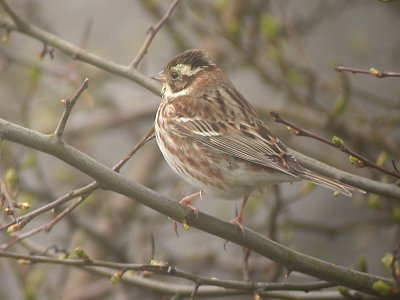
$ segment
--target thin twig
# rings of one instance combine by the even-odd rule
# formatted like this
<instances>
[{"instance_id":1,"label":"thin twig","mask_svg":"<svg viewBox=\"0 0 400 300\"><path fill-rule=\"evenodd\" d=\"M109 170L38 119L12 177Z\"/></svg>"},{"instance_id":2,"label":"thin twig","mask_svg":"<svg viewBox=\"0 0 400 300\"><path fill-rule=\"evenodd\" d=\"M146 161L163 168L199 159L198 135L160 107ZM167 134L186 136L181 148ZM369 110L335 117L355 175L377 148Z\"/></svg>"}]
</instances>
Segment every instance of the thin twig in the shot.
<instances>
[{"instance_id":1,"label":"thin twig","mask_svg":"<svg viewBox=\"0 0 400 300\"><path fill-rule=\"evenodd\" d=\"M197 295L199 288L201 285L201 283L200 282L196 282L192 292L190 296L190 300L195 300L195 298Z\"/></svg>"},{"instance_id":2,"label":"thin twig","mask_svg":"<svg viewBox=\"0 0 400 300\"><path fill-rule=\"evenodd\" d=\"M392 275L394 279L399 287L398 288L400 291L400 241L399 241L394 251L393 252L393 256L392 261L390 266L392 271Z\"/></svg>"},{"instance_id":3,"label":"thin twig","mask_svg":"<svg viewBox=\"0 0 400 300\"><path fill-rule=\"evenodd\" d=\"M249 279L249 259L252 251L245 247L242 247L242 254L243 266L242 273L243 281L248 281Z\"/></svg>"},{"instance_id":4,"label":"thin twig","mask_svg":"<svg viewBox=\"0 0 400 300\"><path fill-rule=\"evenodd\" d=\"M278 218L282 208L282 196L280 190L280 186L278 185L274 185L272 186L273 194L273 201L272 206L269 210L268 223L268 234L270 239L279 243L277 233L278 235Z\"/></svg>"},{"instance_id":5,"label":"thin twig","mask_svg":"<svg viewBox=\"0 0 400 300\"><path fill-rule=\"evenodd\" d=\"M147 141L151 140L154 136L154 126L151 126L144 136L140 139L138 143L128 152L128 154L113 167L112 170L118 173L124 164L141 148Z\"/></svg>"},{"instance_id":6,"label":"thin twig","mask_svg":"<svg viewBox=\"0 0 400 300\"><path fill-rule=\"evenodd\" d=\"M393 77L400 77L400 73L398 72L384 72L372 67L369 70L357 68L353 68L339 65L335 67L335 71L342 72L349 72L355 74L362 74L371 75L378 78Z\"/></svg>"},{"instance_id":7,"label":"thin twig","mask_svg":"<svg viewBox=\"0 0 400 300\"><path fill-rule=\"evenodd\" d=\"M70 114L71 113L73 108L83 91L87 89L89 80L90 79L86 78L85 79L71 100L67 99L62 101L65 106L65 109L61 118L55 130L54 134L55 134L57 138L61 138L65 128L68 119Z\"/></svg>"},{"instance_id":8,"label":"thin twig","mask_svg":"<svg viewBox=\"0 0 400 300\"><path fill-rule=\"evenodd\" d=\"M17 224L16 230L20 230L29 222L37 216L58 206L78 196L81 196L75 203L66 209L55 218L47 223L41 226L21 235L0 248L6 249L13 245L21 240L43 231L49 232L51 228L67 214L74 209L86 198L92 193L99 188L98 182L94 181L78 189L76 189L64 195L56 200L29 213L23 216L16 218L11 222L0 227L0 231L14 224ZM126 157L117 163L112 169L114 172L119 172L122 167L149 139L151 139L154 133L154 127L152 126L149 130L135 146L131 149Z\"/></svg>"},{"instance_id":9,"label":"thin twig","mask_svg":"<svg viewBox=\"0 0 400 300\"><path fill-rule=\"evenodd\" d=\"M152 80L135 69L129 68L129 66L118 64L103 58L94 53L85 50L49 32L30 24L27 26L17 26L15 20L13 21L3 15L0 15L0 28L3 28L7 31L17 31L40 41L61 51L75 60L82 61L106 71L131 80L144 87L155 94L160 95L160 86L153 80ZM0 0L0 5L4 5L5 1L4 0Z\"/></svg>"},{"instance_id":10,"label":"thin twig","mask_svg":"<svg viewBox=\"0 0 400 300\"><path fill-rule=\"evenodd\" d=\"M362 162L362 167L370 167L397 178L400 178L400 174L398 172L392 171L387 170L374 163L368 159L352 150L343 143L341 143L339 147L332 142L326 139L316 135L308 131L297 126L292 123L281 118L279 114L275 111L271 111L270 114L274 117L274 121L285 125L289 127L296 136L302 136L309 137L316 140L339 149L343 152L348 154L354 157L358 160Z\"/></svg>"},{"instance_id":11,"label":"thin twig","mask_svg":"<svg viewBox=\"0 0 400 300\"><path fill-rule=\"evenodd\" d=\"M193 282L198 286L205 285L217 286L227 288L246 290L272 291L274 290L311 291L336 286L337 284L324 281L317 281L300 283L290 282L271 283L267 282L244 281L219 279L212 277L205 277L178 269L166 263L156 264L134 264L106 261L91 259L89 260L81 259L59 258L50 256L36 255L30 255L18 254L4 251L0 251L0 257L4 257L19 260L23 260L32 263L47 263L64 265L83 266L94 266L114 269L119 270L123 270L122 275L129 270L140 272L144 271L186 279Z\"/></svg>"},{"instance_id":12,"label":"thin twig","mask_svg":"<svg viewBox=\"0 0 400 300\"><path fill-rule=\"evenodd\" d=\"M90 193L88 195L80 196L76 202L75 202L60 213L53 219L46 223L40 226L22 234L14 236L13 237L9 242L5 244L0 246L0 249L5 250L9 249L12 246L21 241L38 233L43 232L49 232L56 223L57 223L82 203L87 197Z\"/></svg>"},{"instance_id":13,"label":"thin twig","mask_svg":"<svg viewBox=\"0 0 400 300\"><path fill-rule=\"evenodd\" d=\"M18 224L18 230L22 229L29 222L39 215L47 211L51 210L68 201L74 198L83 194L91 192L97 189L99 187L95 181L91 183L78 189L73 190L62 196L56 200L33 211L17 218L16 221L0 226L0 230L3 230L14 224Z\"/></svg>"},{"instance_id":14,"label":"thin twig","mask_svg":"<svg viewBox=\"0 0 400 300\"><path fill-rule=\"evenodd\" d=\"M147 36L145 41L142 47L134 59L128 67L136 69L140 62L147 52L149 47L150 46L152 41L157 33L167 21L171 15L177 5L179 4L180 0L175 0L170 6L166 13L160 20L156 25L150 26L147 32Z\"/></svg>"},{"instance_id":15,"label":"thin twig","mask_svg":"<svg viewBox=\"0 0 400 300\"><path fill-rule=\"evenodd\" d=\"M78 199L78 200L73 203L73 204L69 206L55 217L54 219L45 224L44 229L45 232L49 232L55 224L56 224L63 218L68 214L70 213L84 201L91 193L92 192L90 192L85 195L81 195Z\"/></svg>"},{"instance_id":16,"label":"thin twig","mask_svg":"<svg viewBox=\"0 0 400 300\"><path fill-rule=\"evenodd\" d=\"M0 185L0 195L4 195L2 196L6 199L8 207L7 214L12 216L13 221L15 222L17 218L16 216L15 209L16 207L14 198L12 196L8 190L8 188L4 180L0 177L1 182Z\"/></svg>"}]
</instances>

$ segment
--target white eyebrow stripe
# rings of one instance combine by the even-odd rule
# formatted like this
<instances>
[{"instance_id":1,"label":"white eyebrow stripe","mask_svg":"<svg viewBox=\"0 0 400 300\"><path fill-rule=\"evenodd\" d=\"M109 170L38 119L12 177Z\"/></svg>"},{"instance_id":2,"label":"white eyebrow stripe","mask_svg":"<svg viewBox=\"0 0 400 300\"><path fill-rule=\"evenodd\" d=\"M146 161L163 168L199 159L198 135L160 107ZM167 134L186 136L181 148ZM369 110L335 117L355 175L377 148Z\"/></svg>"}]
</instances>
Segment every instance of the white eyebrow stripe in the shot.
<instances>
[{"instance_id":1,"label":"white eyebrow stripe","mask_svg":"<svg viewBox=\"0 0 400 300\"><path fill-rule=\"evenodd\" d=\"M192 69L190 65L184 64L179 64L174 67L175 70L179 70L181 74L182 75L191 77L189 76L191 76L195 74L203 69L203 67L198 67L194 69Z\"/></svg>"}]
</instances>

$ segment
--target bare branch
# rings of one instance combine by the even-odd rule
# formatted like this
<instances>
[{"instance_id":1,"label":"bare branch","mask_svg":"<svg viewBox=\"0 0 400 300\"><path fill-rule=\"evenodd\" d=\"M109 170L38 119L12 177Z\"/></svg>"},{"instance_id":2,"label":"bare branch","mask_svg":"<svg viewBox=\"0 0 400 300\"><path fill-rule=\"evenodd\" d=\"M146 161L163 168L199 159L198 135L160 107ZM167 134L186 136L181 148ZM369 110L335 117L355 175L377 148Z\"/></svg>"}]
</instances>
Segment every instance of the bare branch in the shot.
<instances>
[{"instance_id":1,"label":"bare branch","mask_svg":"<svg viewBox=\"0 0 400 300\"><path fill-rule=\"evenodd\" d=\"M15 201L13 197L10 193L6 184L4 180L0 177L0 196L4 197L4 198L7 202L8 207L6 212L7 214L12 216L14 222L16 221L17 217L16 218L15 207Z\"/></svg>"},{"instance_id":2,"label":"bare branch","mask_svg":"<svg viewBox=\"0 0 400 300\"><path fill-rule=\"evenodd\" d=\"M150 47L152 41L157 33L167 21L171 15L177 5L179 4L180 0L174 0L174 1L170 6L166 13L160 20L156 25L150 26L147 32L147 37L144 43L136 56L129 66L131 68L132 68L136 69L140 62L143 58L147 52L149 47Z\"/></svg>"},{"instance_id":3,"label":"bare branch","mask_svg":"<svg viewBox=\"0 0 400 300\"><path fill-rule=\"evenodd\" d=\"M115 165L112 169L113 171L118 172L119 172L122 167L138 150L148 141L154 137L154 127L153 125L139 141L129 152L126 156L125 158L124 158Z\"/></svg>"},{"instance_id":4,"label":"bare branch","mask_svg":"<svg viewBox=\"0 0 400 300\"><path fill-rule=\"evenodd\" d=\"M381 79L381 78L392 77L400 77L400 73L398 72L384 72L372 67L369 70L357 68L353 68L339 65L335 67L335 71L342 72L349 72L355 74L362 74L371 75Z\"/></svg>"},{"instance_id":5,"label":"bare branch","mask_svg":"<svg viewBox=\"0 0 400 300\"><path fill-rule=\"evenodd\" d=\"M18 224L18 230L22 229L24 226L36 217L65 203L76 197L86 193L91 192L99 188L95 181L91 183L78 189L72 191L66 194L54 201L35 210L22 216L17 217L15 221L4 225L0 227L0 230L3 230L14 224Z\"/></svg>"},{"instance_id":6,"label":"bare branch","mask_svg":"<svg viewBox=\"0 0 400 300\"><path fill-rule=\"evenodd\" d=\"M95 54L87 51L57 36L39 28L25 22L23 22L24 26L17 26L14 17L13 20L15 22L10 21L7 17L0 15L0 27L10 31L17 31L32 37L67 54L72 58L89 64L109 72L134 81L149 90L158 95L160 94L160 88L158 84L135 69L106 60ZM0 0L0 5L4 8L6 1L4 0ZM17 16L14 11L12 15ZM17 20L21 20L19 16Z\"/></svg>"},{"instance_id":7,"label":"bare branch","mask_svg":"<svg viewBox=\"0 0 400 300\"><path fill-rule=\"evenodd\" d=\"M22 240L44 231L49 232L56 223L57 223L69 213L78 206L92 193L99 188L98 182L94 181L81 188L71 191L58 199L27 214L14 219L13 221L0 227L0 231L13 225L15 229L14 231L21 230L28 223L36 217L41 214L57 207L64 203L69 201L75 197L79 196L78 200L63 211L52 220L45 224L33 229L30 231L14 237L11 241L5 244L0 247L5 250ZM117 163L112 169L114 171L118 173L126 162L154 135L154 127L152 127L134 147L129 152L126 157Z\"/></svg>"},{"instance_id":8,"label":"bare branch","mask_svg":"<svg viewBox=\"0 0 400 300\"><path fill-rule=\"evenodd\" d=\"M49 232L55 224L56 224L77 207L85 200L90 193L79 197L78 200L64 210L55 217L55 218L44 224L25 233L19 235L13 236L13 238L9 242L5 244L0 246L0 249L5 250L9 249L12 246L21 241L38 233L43 232Z\"/></svg>"},{"instance_id":9,"label":"bare branch","mask_svg":"<svg viewBox=\"0 0 400 300\"><path fill-rule=\"evenodd\" d=\"M399 293L400 291L400 241L399 241L394 251L393 252L393 256L391 264L392 275L394 279L399 287Z\"/></svg>"},{"instance_id":10,"label":"bare branch","mask_svg":"<svg viewBox=\"0 0 400 300\"><path fill-rule=\"evenodd\" d=\"M288 121L281 118L279 114L275 111L271 111L270 114L274 117L274 121L288 126L291 131L297 136L302 136L309 137L318 141L339 149L343 152L348 154L352 157L356 158L355 162L359 161L363 164L359 164L359 167L363 167L367 166L375 169L380 171L384 173L400 179L400 174L396 171L389 171L379 166L363 156L352 150L345 145L343 141L338 138L338 143L333 142L316 135L304 129L299 127Z\"/></svg>"},{"instance_id":11,"label":"bare branch","mask_svg":"<svg viewBox=\"0 0 400 300\"><path fill-rule=\"evenodd\" d=\"M136 264L122 263L105 261L90 259L91 260L79 259L68 259L37 255L26 255L0 251L0 257L6 257L8 258L29 261L32 263L47 263L64 265L102 267L120 270L124 270L120 273L123 275L129 270L140 272L148 272L157 273L163 275L169 275L193 281L197 287L195 287L196 293L201 285L205 285L223 287L229 289L234 289L245 290L250 292L254 290L260 291L288 290L297 291L306 291L306 292L334 286L337 285L323 281L318 281L299 283L293 283L287 282L283 283L259 282L215 279L217 278L204 277L178 269L166 263Z\"/></svg>"},{"instance_id":12,"label":"bare branch","mask_svg":"<svg viewBox=\"0 0 400 300\"><path fill-rule=\"evenodd\" d=\"M64 161L95 179L101 188L125 195L175 220L181 221L186 219L186 209L177 203L157 193L138 183L129 180L97 161L67 144L54 141L51 137L22 127L0 119L0 137L5 140L12 141L47 153ZM270 240L251 230L244 228L244 234L238 231L235 225L200 212L198 216L190 225L201 230L243 246L249 249L284 265L290 270L297 271L331 282L373 295L377 294L372 287L373 283L378 280L382 280L391 287L395 284L392 280L352 270L348 268L322 261L290 249ZM400 198L400 187L394 187L398 194L396 198Z\"/></svg>"},{"instance_id":13,"label":"bare branch","mask_svg":"<svg viewBox=\"0 0 400 300\"><path fill-rule=\"evenodd\" d=\"M54 134L55 134L57 138L61 138L63 134L67 121L72 110L78 99L85 89L87 89L89 80L90 79L86 78L85 79L71 100L67 99L60 101L65 105L65 109L61 118L55 130Z\"/></svg>"}]
</instances>

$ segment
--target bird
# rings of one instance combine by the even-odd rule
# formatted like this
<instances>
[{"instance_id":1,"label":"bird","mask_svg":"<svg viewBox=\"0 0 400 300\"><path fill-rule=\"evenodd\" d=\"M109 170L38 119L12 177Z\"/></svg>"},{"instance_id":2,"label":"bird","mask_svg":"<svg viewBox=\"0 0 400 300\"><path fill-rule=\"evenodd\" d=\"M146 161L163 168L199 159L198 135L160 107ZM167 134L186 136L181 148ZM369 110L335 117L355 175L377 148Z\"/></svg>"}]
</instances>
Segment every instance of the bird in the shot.
<instances>
[{"instance_id":1,"label":"bird","mask_svg":"<svg viewBox=\"0 0 400 300\"><path fill-rule=\"evenodd\" d=\"M242 198L240 210L232 221L243 231L244 212L250 195L255 190L278 183L305 180L347 196L351 198L353 192L365 192L360 189L313 172L303 167L293 155L289 154L288 149L278 137L272 134L268 127L258 116L254 108L236 88L224 73L209 57L205 51L197 49L189 49L179 54L170 61L162 71L151 77L162 84L161 94L162 99L156 114L154 129L156 140L159 148L170 168L187 182L198 189L198 192L185 196L179 203L188 207L198 216L199 210L191 202L201 197L204 193L227 199Z\"/></svg>"}]
</instances>

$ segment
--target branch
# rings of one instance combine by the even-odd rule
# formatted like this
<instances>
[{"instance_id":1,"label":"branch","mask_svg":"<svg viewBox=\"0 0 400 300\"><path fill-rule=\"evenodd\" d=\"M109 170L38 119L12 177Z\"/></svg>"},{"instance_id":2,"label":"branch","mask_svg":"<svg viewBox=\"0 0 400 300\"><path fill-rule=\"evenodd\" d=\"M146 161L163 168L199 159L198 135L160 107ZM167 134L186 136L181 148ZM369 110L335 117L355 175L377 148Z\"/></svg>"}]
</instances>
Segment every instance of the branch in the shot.
<instances>
[{"instance_id":1,"label":"branch","mask_svg":"<svg viewBox=\"0 0 400 300\"><path fill-rule=\"evenodd\" d=\"M154 138L154 126L152 126L141 139L129 152L126 156L125 158L124 158L115 165L112 169L114 171L119 173L122 167L145 143L153 138Z\"/></svg>"},{"instance_id":2,"label":"branch","mask_svg":"<svg viewBox=\"0 0 400 300\"><path fill-rule=\"evenodd\" d=\"M7 244L1 246L0 248L5 250L22 240L43 231L49 232L54 225L79 205L86 198L93 192L97 190L99 187L98 182L94 181L78 189L76 189L66 194L54 201L22 216L17 217L11 222L0 227L0 231L6 228L9 233L21 230L28 223L40 214L53 209L70 200L79 196L79 199L73 204L67 208L52 220L45 224L21 235L17 236ZM131 149L127 155L111 169L118 173L123 166L154 134L154 127L152 127L136 145Z\"/></svg>"},{"instance_id":3,"label":"branch","mask_svg":"<svg viewBox=\"0 0 400 300\"><path fill-rule=\"evenodd\" d=\"M101 188L122 194L143 204L179 222L186 220L186 208L136 182L132 182L104 165L69 145L60 141L52 136L42 134L0 119L0 138L14 142L47 153L60 159L95 179ZM274 242L251 230L245 228L244 234L239 233L235 225L200 212L196 220L191 220L190 225L201 230L238 244L284 265L290 270L297 271L343 286L373 295L377 295L372 287L373 283L379 280L384 280L389 286L394 286L394 282L389 279L363 273L317 259L298 252ZM397 193L397 198L400 199L400 188L396 187L393 191Z\"/></svg>"},{"instance_id":4,"label":"branch","mask_svg":"<svg viewBox=\"0 0 400 300\"><path fill-rule=\"evenodd\" d=\"M178 5L180 0L175 0L171 5L166 13L160 20L158 23L150 27L147 32L147 37L142 47L137 55L128 67L132 68L136 69L142 59L147 52L150 45L155 36L162 27L167 21L171 15L176 6Z\"/></svg>"},{"instance_id":5,"label":"branch","mask_svg":"<svg viewBox=\"0 0 400 300\"><path fill-rule=\"evenodd\" d=\"M43 232L49 232L52 228L55 225L61 220L68 214L70 213L84 201L91 194L91 190L78 198L79 199L69 206L60 213L53 219L46 223L29 231L24 233L17 236L13 236L13 238L9 242L5 244L0 246L0 249L5 250L9 249L12 246L21 241L38 233ZM17 223L9 228L17 230L21 229L21 223ZM7 231L12 232L12 229Z\"/></svg>"},{"instance_id":6,"label":"branch","mask_svg":"<svg viewBox=\"0 0 400 300\"><path fill-rule=\"evenodd\" d=\"M60 101L65 105L65 109L61 118L58 124L54 133L58 138L61 138L65 128L67 121L72 110L78 99L85 89L87 89L89 80L90 79L86 78L85 79L71 100L67 99L64 99Z\"/></svg>"},{"instance_id":7,"label":"branch","mask_svg":"<svg viewBox=\"0 0 400 300\"><path fill-rule=\"evenodd\" d=\"M299 152L289 149L289 153L295 156L303 166L311 170L330 177L363 190L370 193L373 193L393 199L400 200L400 187L395 184L389 184L365 178L334 168L315 159L309 157Z\"/></svg>"},{"instance_id":8,"label":"branch","mask_svg":"<svg viewBox=\"0 0 400 300\"><path fill-rule=\"evenodd\" d=\"M165 264L161 265L147 264L127 264L96 260L70 259L63 259L46 256L18 254L0 251L0 257L4 257L17 260L21 263L27 264L42 263L46 263L72 266L116 280L116 282L128 283L165 294L185 296L193 295L193 289L187 285L168 283L148 278L143 278L142 274L134 275L122 275L128 270L140 272L147 271L151 276L151 273L174 276L195 282L195 294L198 296L216 296L241 295L257 293L259 295L275 298L290 299L318 299L343 300L343 295L338 292L311 292L336 285L322 281L298 283L285 282L281 283L259 282L227 280L197 276L196 274L186 272ZM346 290L347 295L357 297L358 293ZM120 269L124 270L114 273L103 268ZM362 299L376 299L364 295L363 294Z\"/></svg>"},{"instance_id":9,"label":"branch","mask_svg":"<svg viewBox=\"0 0 400 300\"><path fill-rule=\"evenodd\" d=\"M335 138L336 142L333 142L321 137L314 134L286 120L282 119L278 113L274 111L271 111L270 114L274 117L274 121L285 125L289 127L296 136L302 136L309 137L318 141L324 143L333 147L341 150L341 151L350 155L349 159L352 161L355 161L355 164L360 167L364 167L366 166L370 167L397 178L400 179L400 173L397 171L389 171L379 166L363 156L348 148L340 138Z\"/></svg>"},{"instance_id":10,"label":"branch","mask_svg":"<svg viewBox=\"0 0 400 300\"><path fill-rule=\"evenodd\" d=\"M21 229L28 223L36 217L41 214L45 212L53 209L65 203L78 196L88 193L92 192L98 188L96 181L78 189L72 191L66 194L52 202L41 207L33 211L22 216L16 218L15 222L11 222L2 226L0 226L0 230L3 230L14 224L15 227L10 231L16 231Z\"/></svg>"},{"instance_id":11,"label":"branch","mask_svg":"<svg viewBox=\"0 0 400 300\"><path fill-rule=\"evenodd\" d=\"M131 80L135 82L156 94L160 96L160 87L155 81L148 78L138 71L129 67L112 62L101 57L93 53L87 51L55 35L23 21L18 16L18 22L16 19L17 14L7 5L5 0L0 0L0 5L8 12L12 20L0 14L0 27L4 28L10 31L17 31L32 37L67 54L72 58L89 64L111 73ZM21 27L21 21L25 24ZM5 7L8 7L7 11Z\"/></svg>"},{"instance_id":12,"label":"branch","mask_svg":"<svg viewBox=\"0 0 400 300\"><path fill-rule=\"evenodd\" d=\"M384 72L374 68L373 67L368 70L365 69L353 68L339 65L335 67L335 71L340 72L349 72L355 74L362 74L371 75L381 79L387 77L400 77L400 73L396 72Z\"/></svg>"},{"instance_id":13,"label":"branch","mask_svg":"<svg viewBox=\"0 0 400 300\"><path fill-rule=\"evenodd\" d=\"M134 264L113 262L89 259L72 259L58 258L49 256L17 254L3 251L0 251L0 257L4 257L21 260L31 263L46 263L77 266L91 266L102 267L120 270L124 273L129 270L140 272L150 272L165 275L169 275L195 282L201 282L202 285L217 286L232 289L237 289L249 291L262 291L283 290L304 291L306 292L325 288L335 286L335 284L323 281L319 281L299 283L284 282L278 283L227 280L205 277L181 270L172 266L167 263L159 262L154 262L150 264Z\"/></svg>"}]
</instances>

